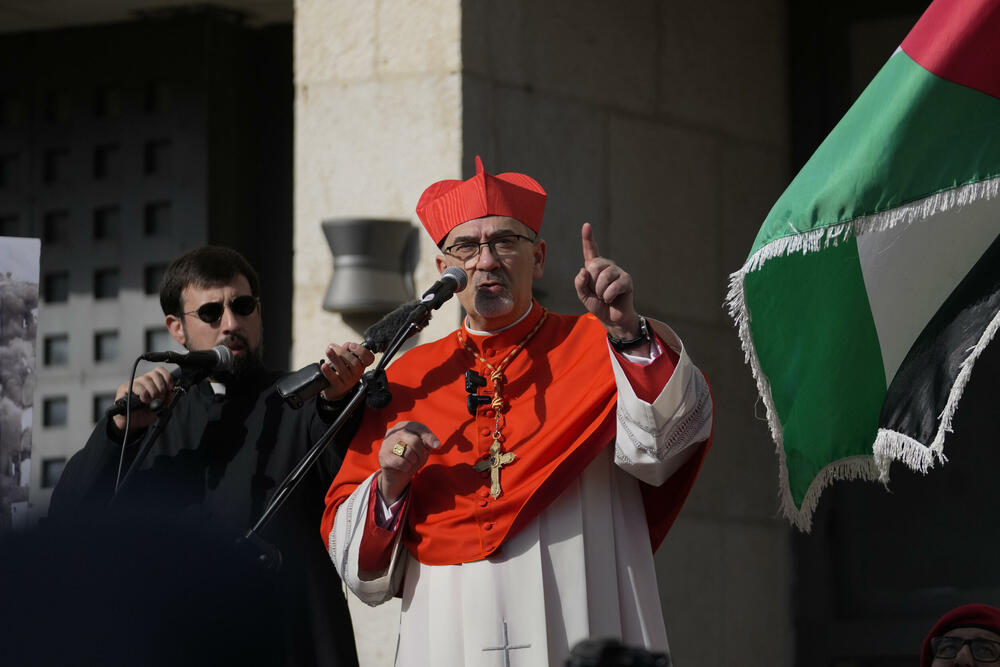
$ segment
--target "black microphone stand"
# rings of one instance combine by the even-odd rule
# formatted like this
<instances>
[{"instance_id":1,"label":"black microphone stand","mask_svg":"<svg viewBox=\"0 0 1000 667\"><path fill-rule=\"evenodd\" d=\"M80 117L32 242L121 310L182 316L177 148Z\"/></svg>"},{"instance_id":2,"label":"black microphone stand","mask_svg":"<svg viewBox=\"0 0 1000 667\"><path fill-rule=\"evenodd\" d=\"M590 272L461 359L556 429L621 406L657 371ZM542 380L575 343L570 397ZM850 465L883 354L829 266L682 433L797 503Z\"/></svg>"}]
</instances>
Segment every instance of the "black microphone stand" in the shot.
<instances>
[{"instance_id":1,"label":"black microphone stand","mask_svg":"<svg viewBox=\"0 0 1000 667\"><path fill-rule=\"evenodd\" d=\"M188 393L189 388L208 375L207 371L201 370L181 378L173 388L174 396L172 400L164 403L162 407L157 411L157 418L147 435L143 440L138 452L116 488L109 505L113 506L115 502L129 481L139 469L157 439L164 431L173 414L173 409L177 401Z\"/></svg>"},{"instance_id":2,"label":"black microphone stand","mask_svg":"<svg viewBox=\"0 0 1000 667\"><path fill-rule=\"evenodd\" d=\"M257 522L236 542L241 545L252 550L257 563L269 570L280 569L282 559L280 551L261 537L260 533L302 481L360 405L373 387L386 387L384 369L402 346L404 342L426 326L431 316L432 304L421 303L414 309L407 321L397 332L373 371L366 372L356 387L349 401L340 414L276 489Z\"/></svg>"}]
</instances>

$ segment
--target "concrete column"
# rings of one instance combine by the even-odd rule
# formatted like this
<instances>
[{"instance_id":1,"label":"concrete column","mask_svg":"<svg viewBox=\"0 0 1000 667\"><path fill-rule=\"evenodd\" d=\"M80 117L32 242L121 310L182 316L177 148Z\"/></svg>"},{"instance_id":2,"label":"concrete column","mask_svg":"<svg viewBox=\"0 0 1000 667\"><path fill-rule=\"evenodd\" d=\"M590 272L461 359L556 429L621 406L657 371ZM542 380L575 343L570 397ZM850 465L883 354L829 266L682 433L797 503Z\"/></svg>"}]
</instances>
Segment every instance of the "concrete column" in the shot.
<instances>
[{"instance_id":1,"label":"concrete column","mask_svg":"<svg viewBox=\"0 0 1000 667\"><path fill-rule=\"evenodd\" d=\"M295 0L295 119L293 367L301 366L320 358L327 342L355 341L371 320L346 318L322 311L322 300L332 273L332 258L319 224L324 218L354 216L416 219L414 208L422 190L434 180L462 177L460 18L460 0L427 0L416 4L402 0ZM349 595L361 665L392 665L395 651L399 604L391 602L371 610ZM453 300L438 311L418 340L434 340L457 326L460 316L457 301ZM431 284L437 277L433 259L437 248L423 233L420 256L414 279L417 291Z\"/></svg>"},{"instance_id":2,"label":"concrete column","mask_svg":"<svg viewBox=\"0 0 1000 667\"><path fill-rule=\"evenodd\" d=\"M318 359L327 343L359 338L360 332L370 321L323 312L321 303L332 273L332 258L320 226L322 219L333 217L376 217L416 219L414 208L423 188L439 178L461 178L460 11L458 0L436 0L418 3L384 0L358 3L341 0L295 0L295 156L294 215L293 366L300 366ZM454 300L439 311L419 339L431 340L456 327L460 311ZM423 235L415 281L418 291L436 280L433 243Z\"/></svg>"}]
</instances>

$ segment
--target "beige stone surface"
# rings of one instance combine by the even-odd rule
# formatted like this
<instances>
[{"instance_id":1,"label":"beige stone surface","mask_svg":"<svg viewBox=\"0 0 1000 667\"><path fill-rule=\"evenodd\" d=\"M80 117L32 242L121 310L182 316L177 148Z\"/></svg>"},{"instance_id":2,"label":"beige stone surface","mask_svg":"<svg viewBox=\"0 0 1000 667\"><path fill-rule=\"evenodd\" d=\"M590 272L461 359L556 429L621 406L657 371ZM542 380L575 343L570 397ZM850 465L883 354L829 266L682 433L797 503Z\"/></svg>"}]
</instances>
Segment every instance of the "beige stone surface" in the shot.
<instances>
[{"instance_id":1,"label":"beige stone surface","mask_svg":"<svg viewBox=\"0 0 1000 667\"><path fill-rule=\"evenodd\" d=\"M724 661L725 647L719 637L720 615L728 603L724 578L720 574L725 564L723 526L714 519L681 516L676 522L655 557L657 576L668 640L674 664L701 667L732 667Z\"/></svg>"},{"instance_id":2,"label":"beige stone surface","mask_svg":"<svg viewBox=\"0 0 1000 667\"><path fill-rule=\"evenodd\" d=\"M723 561L720 573L724 579L726 602L722 610L722 627L717 635L725 648L725 665L745 664L748 656L752 656L752 665L790 664L794 649L790 609L791 605L792 557L790 543L791 529L786 522L775 520L770 522L723 524Z\"/></svg>"},{"instance_id":3,"label":"beige stone surface","mask_svg":"<svg viewBox=\"0 0 1000 667\"><path fill-rule=\"evenodd\" d=\"M377 71L379 75L386 76L426 72L448 72L457 73L461 66L461 41L457 38L460 34L461 11L460 0L423 0L418 4L405 0L380 0L374 4L378 6L378 44Z\"/></svg>"},{"instance_id":4,"label":"beige stone surface","mask_svg":"<svg viewBox=\"0 0 1000 667\"><path fill-rule=\"evenodd\" d=\"M376 24L378 2L350 2L346 0L294 0L294 62L295 78L297 83L333 80L344 81L364 80L371 77L375 72L377 43Z\"/></svg>"},{"instance_id":5,"label":"beige stone surface","mask_svg":"<svg viewBox=\"0 0 1000 667\"><path fill-rule=\"evenodd\" d=\"M791 178L788 169L786 150L742 142L733 142L725 145L722 156L720 183L722 191L722 249L721 258L723 271L728 274L737 270L743 265L759 229L774 203L787 186Z\"/></svg>"},{"instance_id":6,"label":"beige stone surface","mask_svg":"<svg viewBox=\"0 0 1000 667\"><path fill-rule=\"evenodd\" d=\"M793 639L787 607L790 602L790 528L778 520L750 522L728 521L717 518L680 517L655 558L666 625L674 664L702 667L729 667L733 665L792 665Z\"/></svg>"},{"instance_id":7,"label":"beige stone surface","mask_svg":"<svg viewBox=\"0 0 1000 667\"><path fill-rule=\"evenodd\" d=\"M716 401L716 440L688 503L656 559L668 633L678 666L792 665L789 529L777 516L777 466L766 424L755 415L757 394L734 329L723 307L728 274L739 267L768 209L787 182L787 118L784 5L780 0L604 3L597 0L510 1L434 0L424 3L378 0L363 6L298 0L296 30L295 359L313 362L316 341L356 336L357 321L322 312L319 306L331 274L331 257L318 223L325 217L361 215L416 219L412 211L423 188L437 179L469 177L477 152L492 172L515 170L534 175L550 193L542 235L550 244L545 278L537 285L544 304L564 312L580 312L571 281L579 266L579 226L585 220L593 222L602 251L634 274L638 309L673 324L711 380ZM399 605L370 609L351 600L362 665L391 665ZM435 280L434 245L424 236L415 283L420 290ZM458 324L459 310L454 300L421 339L438 337ZM340 19L354 33L325 44L319 36L341 30Z\"/></svg>"},{"instance_id":8,"label":"beige stone surface","mask_svg":"<svg viewBox=\"0 0 1000 667\"><path fill-rule=\"evenodd\" d=\"M746 520L775 520L778 510L777 459L752 376L743 362L743 355L735 328L726 325L711 326L679 320L669 321L685 342L689 354L709 379L715 403L715 421L714 442L684 508L684 516L713 517Z\"/></svg>"},{"instance_id":9,"label":"beige stone surface","mask_svg":"<svg viewBox=\"0 0 1000 667\"><path fill-rule=\"evenodd\" d=\"M374 80L354 83L323 83L299 86L296 104L294 283L293 361L298 365L311 362L326 342L358 338L360 331L344 323L341 317L321 311L322 300L333 270L331 253L319 225L326 218L355 216L401 218L416 221L414 208L422 190L436 179L458 176L460 141L458 117L460 110L458 74L426 74L381 81ZM419 291L430 285L437 275L433 260L436 250L428 238L422 237L420 260L413 280ZM420 339L427 340L451 330L458 321L458 308L454 301L442 307ZM397 113L402 105L408 110L406 114Z\"/></svg>"},{"instance_id":10,"label":"beige stone surface","mask_svg":"<svg viewBox=\"0 0 1000 667\"><path fill-rule=\"evenodd\" d=\"M526 81L525 65L526 59L520 44L523 29L525 0L505 0L501 2L492 2L480 0L462 0L462 67L464 72L487 76L493 80L522 86Z\"/></svg>"},{"instance_id":11,"label":"beige stone surface","mask_svg":"<svg viewBox=\"0 0 1000 667\"><path fill-rule=\"evenodd\" d=\"M720 247L718 175L719 138L711 134L628 118L614 117L610 129L610 222L616 233L613 250L619 258L626 258L637 285L657 286L657 290L636 291L637 303L646 310L653 309L670 317L721 323L723 316L724 281L718 255Z\"/></svg>"},{"instance_id":12,"label":"beige stone surface","mask_svg":"<svg viewBox=\"0 0 1000 667\"><path fill-rule=\"evenodd\" d=\"M558 92L598 103L649 113L655 108L659 3L654 0L630 0L624 3L611 3L600 0L554 0L546 2L526 2L522 5L523 19L521 34L512 37L512 47L521 49L528 84L540 90Z\"/></svg>"},{"instance_id":13,"label":"beige stone surface","mask_svg":"<svg viewBox=\"0 0 1000 667\"><path fill-rule=\"evenodd\" d=\"M535 95L510 86L498 86L494 94L493 121L496 136L502 137L495 150L495 169L501 171L519 171L530 174L540 182L549 194L541 233L548 245L545 272L535 289L544 297L544 305L563 312L579 312L581 308L573 284L574 277L582 265L580 230L583 222L591 222L604 244L600 249L610 252L607 215L608 197L606 182L606 112L569 99ZM467 125L474 121L466 114Z\"/></svg>"},{"instance_id":14,"label":"beige stone surface","mask_svg":"<svg viewBox=\"0 0 1000 667\"><path fill-rule=\"evenodd\" d=\"M662 15L663 35L661 50L659 112L665 116L719 129L735 136L776 145L786 145L788 129L785 24L785 3L780 0L756 0L752 2L735 2L731 0L706 0L698 3L671 2Z\"/></svg>"}]
</instances>

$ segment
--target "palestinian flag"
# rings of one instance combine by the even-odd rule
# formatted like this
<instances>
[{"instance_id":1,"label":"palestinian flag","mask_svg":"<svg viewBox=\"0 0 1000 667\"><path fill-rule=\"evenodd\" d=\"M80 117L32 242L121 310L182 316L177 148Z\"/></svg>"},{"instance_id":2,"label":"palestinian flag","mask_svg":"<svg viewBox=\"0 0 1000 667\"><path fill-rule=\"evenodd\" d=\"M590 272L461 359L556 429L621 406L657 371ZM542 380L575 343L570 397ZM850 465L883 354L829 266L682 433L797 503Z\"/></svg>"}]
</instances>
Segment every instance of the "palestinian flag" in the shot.
<instances>
[{"instance_id":1,"label":"palestinian flag","mask_svg":"<svg viewBox=\"0 0 1000 667\"><path fill-rule=\"evenodd\" d=\"M944 457L944 440L975 363L1000 325L1000 0L936 0L781 196L765 220L744 266L731 276L728 301L763 400L779 456L782 509L798 527L808 530L820 491L837 478L887 479L889 464L896 459L923 473Z\"/></svg>"}]
</instances>

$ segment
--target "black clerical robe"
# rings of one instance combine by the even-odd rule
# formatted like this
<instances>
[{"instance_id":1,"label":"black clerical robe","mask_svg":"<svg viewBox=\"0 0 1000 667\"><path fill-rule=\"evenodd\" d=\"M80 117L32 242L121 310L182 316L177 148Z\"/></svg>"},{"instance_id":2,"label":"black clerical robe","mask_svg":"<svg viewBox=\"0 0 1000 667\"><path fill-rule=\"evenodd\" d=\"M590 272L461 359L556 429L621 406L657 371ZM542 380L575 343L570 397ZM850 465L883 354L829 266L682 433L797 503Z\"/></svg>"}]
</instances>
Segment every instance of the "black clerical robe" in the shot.
<instances>
[{"instance_id":1,"label":"black clerical robe","mask_svg":"<svg viewBox=\"0 0 1000 667\"><path fill-rule=\"evenodd\" d=\"M225 394L217 394L206 380L176 401L172 419L113 503L110 512L161 518L236 540L258 519L274 489L339 414L338 405L314 400L297 410L288 407L273 389L281 374L263 373L227 386ZM322 516L324 495L341 464L344 448L356 428L357 419L352 419L340 436L343 446L334 443L270 522L262 537L279 548L284 562L274 581L280 609L260 609L260 613L275 619L275 639L283 644L281 651L288 665L357 665L351 621L340 581L316 530ZM106 514L119 462L121 435L106 417L99 422L85 447L70 459L53 494L48 520L54 525ZM125 470L148 432L134 434L126 447Z\"/></svg>"}]
</instances>

